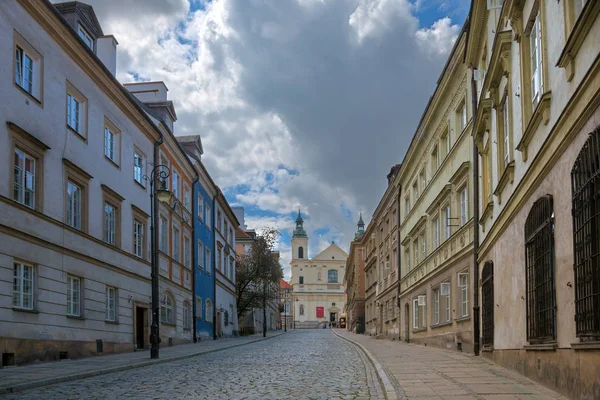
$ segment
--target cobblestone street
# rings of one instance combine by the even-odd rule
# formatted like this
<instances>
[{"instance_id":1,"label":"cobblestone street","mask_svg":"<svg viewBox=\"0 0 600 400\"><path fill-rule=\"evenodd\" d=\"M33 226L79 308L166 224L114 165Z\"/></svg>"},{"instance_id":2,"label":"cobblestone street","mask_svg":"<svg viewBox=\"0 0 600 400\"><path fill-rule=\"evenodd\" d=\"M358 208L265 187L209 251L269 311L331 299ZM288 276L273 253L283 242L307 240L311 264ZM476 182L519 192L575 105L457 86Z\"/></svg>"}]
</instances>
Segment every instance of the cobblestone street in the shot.
<instances>
[{"instance_id":1,"label":"cobblestone street","mask_svg":"<svg viewBox=\"0 0 600 400\"><path fill-rule=\"evenodd\" d=\"M354 345L336 336L329 330L307 330L291 332L271 339L195 357L112 374L53 385L0 397L1 400L16 399L241 399L366 399L377 396L376 388L369 381L362 356Z\"/></svg>"}]
</instances>

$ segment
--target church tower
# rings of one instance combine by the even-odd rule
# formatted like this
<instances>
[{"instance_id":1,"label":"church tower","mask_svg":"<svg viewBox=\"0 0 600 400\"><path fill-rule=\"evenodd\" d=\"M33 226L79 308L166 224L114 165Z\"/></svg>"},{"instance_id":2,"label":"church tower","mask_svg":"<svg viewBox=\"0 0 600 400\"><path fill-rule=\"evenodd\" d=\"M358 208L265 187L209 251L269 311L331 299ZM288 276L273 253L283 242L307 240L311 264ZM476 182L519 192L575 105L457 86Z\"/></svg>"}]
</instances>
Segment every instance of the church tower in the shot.
<instances>
[{"instance_id":1,"label":"church tower","mask_svg":"<svg viewBox=\"0 0 600 400\"><path fill-rule=\"evenodd\" d=\"M359 220L357 224L357 233L356 231L354 240L357 240L361 238L364 234L364 227L365 225L362 218L362 213L361 211Z\"/></svg>"},{"instance_id":2,"label":"church tower","mask_svg":"<svg viewBox=\"0 0 600 400\"><path fill-rule=\"evenodd\" d=\"M292 240L292 260L302 259L307 260L308 258L308 237L303 227L303 219L301 215L300 210L298 210L298 215L296 219L296 227L293 233Z\"/></svg>"}]
</instances>

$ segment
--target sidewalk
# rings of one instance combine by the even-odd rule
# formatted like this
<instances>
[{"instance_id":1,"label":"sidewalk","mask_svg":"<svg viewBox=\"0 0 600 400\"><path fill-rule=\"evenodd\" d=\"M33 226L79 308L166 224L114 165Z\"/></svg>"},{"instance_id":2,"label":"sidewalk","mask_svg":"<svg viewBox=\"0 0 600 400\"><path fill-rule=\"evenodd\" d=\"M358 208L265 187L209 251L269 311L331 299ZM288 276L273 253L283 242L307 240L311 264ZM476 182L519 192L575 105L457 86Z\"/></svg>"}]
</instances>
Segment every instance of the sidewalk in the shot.
<instances>
[{"instance_id":1,"label":"sidewalk","mask_svg":"<svg viewBox=\"0 0 600 400\"><path fill-rule=\"evenodd\" d=\"M517 373L498 366L483 358L464 353L395 341L376 339L369 336L354 334L342 329L335 329L336 333L363 346L379 361L383 364L387 374L395 380L394 385L401 399L440 400L567 400L565 397Z\"/></svg>"},{"instance_id":2,"label":"sidewalk","mask_svg":"<svg viewBox=\"0 0 600 400\"><path fill-rule=\"evenodd\" d=\"M67 360L34 364L22 366L0 368L0 395L32 388L68 381L106 374L155 364L183 359L221 350L240 346L278 336L284 333L283 331L267 332L267 337L263 339L262 334L233 338L227 338L216 340L203 340L197 343L186 344L170 347L161 346L159 359L151 360L149 350L92 357L76 360Z\"/></svg>"}]
</instances>

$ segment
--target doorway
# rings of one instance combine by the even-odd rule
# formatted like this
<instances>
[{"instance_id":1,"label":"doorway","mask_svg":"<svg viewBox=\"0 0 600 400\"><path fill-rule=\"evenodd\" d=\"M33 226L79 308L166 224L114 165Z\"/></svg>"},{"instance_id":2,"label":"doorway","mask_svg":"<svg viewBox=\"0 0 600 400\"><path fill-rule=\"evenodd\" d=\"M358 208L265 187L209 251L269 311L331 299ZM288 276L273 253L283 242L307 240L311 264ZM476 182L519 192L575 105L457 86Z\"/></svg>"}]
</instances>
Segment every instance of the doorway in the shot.
<instances>
[{"instance_id":1,"label":"doorway","mask_svg":"<svg viewBox=\"0 0 600 400\"><path fill-rule=\"evenodd\" d=\"M222 337L221 317L221 312L219 311L217 311L216 318L216 333L217 337Z\"/></svg>"},{"instance_id":2,"label":"doorway","mask_svg":"<svg viewBox=\"0 0 600 400\"><path fill-rule=\"evenodd\" d=\"M410 321L410 313L409 304L406 304L405 307L405 340L408 344L409 343Z\"/></svg>"},{"instance_id":3,"label":"doorway","mask_svg":"<svg viewBox=\"0 0 600 400\"><path fill-rule=\"evenodd\" d=\"M145 324L146 318L147 308L140 307L136 307L136 349L144 349L146 344L145 341Z\"/></svg>"},{"instance_id":4,"label":"doorway","mask_svg":"<svg viewBox=\"0 0 600 400\"><path fill-rule=\"evenodd\" d=\"M336 321L336 314L338 313L334 312L330 312L330 322L332 323Z\"/></svg>"}]
</instances>

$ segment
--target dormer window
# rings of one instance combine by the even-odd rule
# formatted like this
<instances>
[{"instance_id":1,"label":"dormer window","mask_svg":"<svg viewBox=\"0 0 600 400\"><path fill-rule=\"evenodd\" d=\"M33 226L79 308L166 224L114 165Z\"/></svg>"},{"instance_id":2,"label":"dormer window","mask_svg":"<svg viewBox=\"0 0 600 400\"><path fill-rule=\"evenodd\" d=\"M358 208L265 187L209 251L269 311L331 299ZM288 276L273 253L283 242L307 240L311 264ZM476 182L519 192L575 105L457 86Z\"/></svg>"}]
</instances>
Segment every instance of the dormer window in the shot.
<instances>
[{"instance_id":1,"label":"dormer window","mask_svg":"<svg viewBox=\"0 0 600 400\"><path fill-rule=\"evenodd\" d=\"M89 48L93 50L94 48L93 44L94 44L93 38L87 32L80 24L78 27L78 34L80 38L84 41Z\"/></svg>"}]
</instances>

